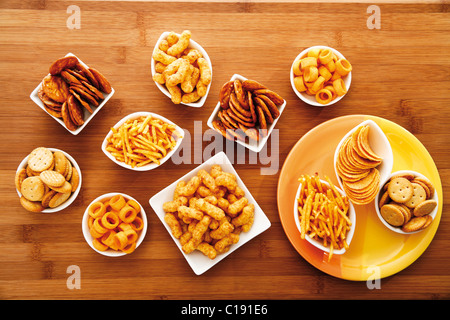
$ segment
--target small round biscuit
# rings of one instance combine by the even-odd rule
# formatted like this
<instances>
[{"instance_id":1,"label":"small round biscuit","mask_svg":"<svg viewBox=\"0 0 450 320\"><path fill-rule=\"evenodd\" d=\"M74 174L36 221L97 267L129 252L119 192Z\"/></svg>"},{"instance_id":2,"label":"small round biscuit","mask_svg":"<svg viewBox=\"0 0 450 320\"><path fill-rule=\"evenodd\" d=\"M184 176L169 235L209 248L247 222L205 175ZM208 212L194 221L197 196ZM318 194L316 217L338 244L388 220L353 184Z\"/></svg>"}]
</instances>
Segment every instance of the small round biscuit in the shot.
<instances>
[{"instance_id":1,"label":"small round biscuit","mask_svg":"<svg viewBox=\"0 0 450 320\"><path fill-rule=\"evenodd\" d=\"M24 179L21 185L21 189L20 191L23 196L28 200L33 201L40 201L43 197L45 192L45 188L44 184L38 176L34 176Z\"/></svg>"},{"instance_id":2,"label":"small round biscuit","mask_svg":"<svg viewBox=\"0 0 450 320\"><path fill-rule=\"evenodd\" d=\"M51 208L55 208L62 204L63 203L70 197L71 193L56 193L51 199L49 202L49 207Z\"/></svg>"},{"instance_id":3,"label":"small round biscuit","mask_svg":"<svg viewBox=\"0 0 450 320\"><path fill-rule=\"evenodd\" d=\"M47 208L49 205L49 203L52 198L57 192L51 189L45 193L41 201L42 206L45 208Z\"/></svg>"},{"instance_id":4,"label":"small round biscuit","mask_svg":"<svg viewBox=\"0 0 450 320\"><path fill-rule=\"evenodd\" d=\"M413 193L410 199L404 203L408 208L414 208L422 202L426 200L427 196L427 194L425 190L420 184L416 183L411 183L411 184L413 188Z\"/></svg>"},{"instance_id":5,"label":"small round biscuit","mask_svg":"<svg viewBox=\"0 0 450 320\"><path fill-rule=\"evenodd\" d=\"M51 188L55 188L63 186L66 181L65 177L60 173L56 171L50 170L46 170L40 173L40 179L47 185Z\"/></svg>"},{"instance_id":6,"label":"small round biscuit","mask_svg":"<svg viewBox=\"0 0 450 320\"><path fill-rule=\"evenodd\" d=\"M380 208L384 205L388 203L390 199L389 196L388 192L386 192L388 191L384 192L380 198L379 202L379 206Z\"/></svg>"},{"instance_id":7,"label":"small round biscuit","mask_svg":"<svg viewBox=\"0 0 450 320\"><path fill-rule=\"evenodd\" d=\"M38 147L31 152L28 158L28 165L30 169L36 172L41 172L48 169L49 168L53 165L53 153L48 148L42 147Z\"/></svg>"},{"instance_id":8,"label":"small round biscuit","mask_svg":"<svg viewBox=\"0 0 450 320\"><path fill-rule=\"evenodd\" d=\"M68 160L65 156L61 151L55 151L53 154L55 163L54 170L62 174L64 174L66 169L66 163Z\"/></svg>"},{"instance_id":9,"label":"small round biscuit","mask_svg":"<svg viewBox=\"0 0 450 320\"><path fill-rule=\"evenodd\" d=\"M50 186L51 189L56 191L60 193L71 193L72 189L72 185L67 181L64 181L63 185L59 187L54 187Z\"/></svg>"},{"instance_id":10,"label":"small round biscuit","mask_svg":"<svg viewBox=\"0 0 450 320\"><path fill-rule=\"evenodd\" d=\"M73 165L72 171L72 175L69 182L72 186L72 192L75 192L78 187L80 180L80 178L78 170Z\"/></svg>"},{"instance_id":11,"label":"small round biscuit","mask_svg":"<svg viewBox=\"0 0 450 320\"><path fill-rule=\"evenodd\" d=\"M413 212L414 216L422 216L430 214L435 208L437 205L437 201L430 199L431 200L426 200L421 203L417 206L415 207Z\"/></svg>"},{"instance_id":12,"label":"small round biscuit","mask_svg":"<svg viewBox=\"0 0 450 320\"><path fill-rule=\"evenodd\" d=\"M381 207L380 212L385 221L391 225L394 226L398 227L403 225L405 221L405 217L401 210L396 206L392 204L386 204Z\"/></svg>"},{"instance_id":13,"label":"small round biscuit","mask_svg":"<svg viewBox=\"0 0 450 320\"><path fill-rule=\"evenodd\" d=\"M413 193L413 188L411 182L405 178L399 177L398 178L392 179L389 184L388 189L389 195L392 200L399 203L404 203L406 202L412 197Z\"/></svg>"},{"instance_id":14,"label":"small round biscuit","mask_svg":"<svg viewBox=\"0 0 450 320\"><path fill-rule=\"evenodd\" d=\"M409 222L404 225L403 225L401 230L405 232L412 232L420 230L425 224L427 221L427 217L413 217Z\"/></svg>"},{"instance_id":15,"label":"small round biscuit","mask_svg":"<svg viewBox=\"0 0 450 320\"><path fill-rule=\"evenodd\" d=\"M15 185L17 190L20 191L21 189L21 185L24 179L25 180L27 177L27 173L25 168L22 168L16 172L15 179Z\"/></svg>"},{"instance_id":16,"label":"small round biscuit","mask_svg":"<svg viewBox=\"0 0 450 320\"><path fill-rule=\"evenodd\" d=\"M21 197L20 198L20 202L24 209L31 212L40 212L44 210L44 208L41 204L40 202L34 201L30 201L23 196Z\"/></svg>"}]
</instances>

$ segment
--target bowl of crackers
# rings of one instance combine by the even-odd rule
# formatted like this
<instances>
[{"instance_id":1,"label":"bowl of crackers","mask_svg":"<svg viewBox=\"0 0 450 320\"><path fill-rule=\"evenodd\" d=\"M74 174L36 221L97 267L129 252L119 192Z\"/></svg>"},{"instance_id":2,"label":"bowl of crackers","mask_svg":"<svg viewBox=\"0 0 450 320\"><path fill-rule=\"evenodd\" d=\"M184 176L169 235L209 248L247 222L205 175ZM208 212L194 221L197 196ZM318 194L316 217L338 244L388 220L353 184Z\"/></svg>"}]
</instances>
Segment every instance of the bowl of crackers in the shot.
<instances>
[{"instance_id":1,"label":"bowl of crackers","mask_svg":"<svg viewBox=\"0 0 450 320\"><path fill-rule=\"evenodd\" d=\"M123 118L110 129L102 144L102 150L108 158L120 166L135 171L146 171L154 169L160 166L168 160L176 151L180 146L184 137L184 130L171 121L157 114L148 112L135 112Z\"/></svg>"},{"instance_id":2,"label":"bowl of crackers","mask_svg":"<svg viewBox=\"0 0 450 320\"><path fill-rule=\"evenodd\" d=\"M129 195L122 193L107 193L96 198L88 205L84 213L82 221L82 231L86 241L93 250L105 256L116 257L122 256L133 253L142 242L146 234L148 225L146 214L144 209L138 201Z\"/></svg>"},{"instance_id":3,"label":"bowl of crackers","mask_svg":"<svg viewBox=\"0 0 450 320\"><path fill-rule=\"evenodd\" d=\"M294 219L301 238L306 240L311 244L321 250L328 253L328 262L334 255L342 255L347 251L353 238L356 226L356 215L354 207L344 192L333 184L331 180L327 177L320 179L318 175L313 176L303 175L299 179L300 183L296 194L294 208Z\"/></svg>"},{"instance_id":4,"label":"bowl of crackers","mask_svg":"<svg viewBox=\"0 0 450 320\"><path fill-rule=\"evenodd\" d=\"M339 184L341 188L355 205L365 205L370 203L374 200L380 189L380 184L388 178L392 171L393 163L393 154L391 146L386 136L380 127L373 120L366 120L356 126L344 136L336 148L334 156L334 167Z\"/></svg>"},{"instance_id":5,"label":"bowl of crackers","mask_svg":"<svg viewBox=\"0 0 450 320\"><path fill-rule=\"evenodd\" d=\"M350 87L352 76L352 65L340 52L332 48L325 46L314 46L304 50L295 58L290 71L290 79L293 90L301 100L310 105L322 107L331 105L342 99L346 94Z\"/></svg>"},{"instance_id":6,"label":"bowl of crackers","mask_svg":"<svg viewBox=\"0 0 450 320\"><path fill-rule=\"evenodd\" d=\"M191 37L191 31L185 30L180 34L173 32L163 32L157 41L152 55L151 64L151 70L153 79L157 87L175 104L181 104L193 107L202 107L206 100L211 86L212 76L212 66L211 61L206 51L196 42Z\"/></svg>"},{"instance_id":7,"label":"bowl of crackers","mask_svg":"<svg viewBox=\"0 0 450 320\"><path fill-rule=\"evenodd\" d=\"M386 180L376 198L375 207L378 216L381 221L388 229L401 234L410 234L419 232L427 228L433 221L437 213L438 207L438 198L437 193L432 183L427 177L420 173L409 170L403 170L392 173Z\"/></svg>"},{"instance_id":8,"label":"bowl of crackers","mask_svg":"<svg viewBox=\"0 0 450 320\"><path fill-rule=\"evenodd\" d=\"M103 107L112 96L114 91L106 77L96 69L87 65L72 53L68 53L67 55L54 61L49 68L49 72L31 94L30 98L42 109L52 117L71 133L75 135L79 134L92 119Z\"/></svg>"},{"instance_id":9,"label":"bowl of crackers","mask_svg":"<svg viewBox=\"0 0 450 320\"><path fill-rule=\"evenodd\" d=\"M76 198L81 188L82 180L81 171L76 161L67 153L56 148L38 147L31 151L29 155L22 160L16 172L15 179L15 184L17 192L19 196L21 205L28 211L33 212L52 213L60 211L68 207Z\"/></svg>"},{"instance_id":10,"label":"bowl of crackers","mask_svg":"<svg viewBox=\"0 0 450 320\"><path fill-rule=\"evenodd\" d=\"M255 152L260 152L267 142L283 112L286 106L286 102L280 95L263 84L255 80L246 78L238 74L234 74L230 79L222 85L219 94L219 100L209 118L206 124L212 129L219 133L227 139L235 142Z\"/></svg>"}]
</instances>

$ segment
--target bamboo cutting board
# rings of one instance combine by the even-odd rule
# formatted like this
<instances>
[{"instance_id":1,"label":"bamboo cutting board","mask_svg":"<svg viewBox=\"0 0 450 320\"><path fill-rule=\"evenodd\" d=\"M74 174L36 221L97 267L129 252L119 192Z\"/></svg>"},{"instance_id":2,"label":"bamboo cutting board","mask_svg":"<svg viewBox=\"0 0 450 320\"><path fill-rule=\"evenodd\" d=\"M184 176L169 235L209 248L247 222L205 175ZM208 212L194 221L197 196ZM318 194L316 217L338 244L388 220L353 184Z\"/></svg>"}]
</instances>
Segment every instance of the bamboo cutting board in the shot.
<instances>
[{"instance_id":1,"label":"bamboo cutting board","mask_svg":"<svg viewBox=\"0 0 450 320\"><path fill-rule=\"evenodd\" d=\"M307 3L246 1L242 2L77 1L80 12L80 29L72 29L70 1L34 1L5 0L0 3L0 72L1 94L0 134L2 138L0 177L1 203L0 298L6 300L27 299L339 299L343 297L365 299L448 299L450 290L449 267L450 263L448 203L450 171L449 130L450 64L450 19L448 3L440 1L398 3L380 2L381 18L380 29L369 29L367 22L371 14L366 11L370 4L352 1ZM405 128L421 141L433 158L442 180L444 207L438 230L426 251L406 269L380 282L380 289L369 290L366 282L349 281L330 276L310 264L297 253L286 236L278 214L276 194L279 172L291 148L308 131L327 120L351 114L367 114L388 119ZM127 114L138 111L153 111L179 124L190 133L192 150L202 150L210 143L201 136L208 129L206 122L216 104L221 86L235 73L261 82L280 94L288 103L277 125L279 136L278 143L269 140L266 157L253 158L246 150L241 164L232 143L228 150L236 170L271 222L270 228L200 276L195 275L148 204L152 196L206 160L193 151L190 163L177 165L170 160L157 170L141 173L124 169L111 162L101 151L101 142L111 126ZM46 74L50 63L71 52L107 76L116 93L78 136L72 135L30 100L30 94ZM179 32L189 28L194 38L209 53L213 66L213 80L209 95L202 109L175 105L156 88L151 76L150 61L155 42L163 31ZM14 186L14 175L20 161L34 148L43 145L64 150L75 157L82 171L83 181L81 192L71 206L58 214L32 214L21 208ZM88 246L81 233L81 218L87 205L98 196L110 192L122 192L132 196L145 206L149 221L147 237L135 253L121 258L110 258L99 255ZM319 108L306 105L297 98L290 85L289 71L294 58L304 49L314 45L325 45L340 50L353 65L352 86L343 100L328 108ZM70 289L67 282L75 265L80 271L80 289ZM262 174L261 168L275 168L270 175Z\"/></svg>"}]
</instances>

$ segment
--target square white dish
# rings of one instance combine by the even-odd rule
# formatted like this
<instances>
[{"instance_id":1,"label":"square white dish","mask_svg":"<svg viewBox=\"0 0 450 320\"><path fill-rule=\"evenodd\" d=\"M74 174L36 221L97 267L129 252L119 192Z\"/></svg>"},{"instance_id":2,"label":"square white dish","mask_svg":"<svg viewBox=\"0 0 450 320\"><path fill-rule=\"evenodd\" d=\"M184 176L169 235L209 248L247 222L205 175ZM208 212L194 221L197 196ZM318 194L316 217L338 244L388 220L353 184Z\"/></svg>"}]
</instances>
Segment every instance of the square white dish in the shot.
<instances>
[{"instance_id":1,"label":"square white dish","mask_svg":"<svg viewBox=\"0 0 450 320\"><path fill-rule=\"evenodd\" d=\"M271 223L249 191L235 170L228 158L224 152L220 152L164 189L153 196L149 201L150 205L153 209L169 233L188 263L196 274L200 275L218 263L240 247L266 230L271 226ZM224 171L235 175L239 186L245 191L245 195L250 203L255 204L255 216L253 225L249 231L240 233L240 238L238 243L232 245L226 253L220 254L212 260L197 250L189 254L185 254L179 241L173 236L170 228L164 220L165 213L163 209L163 203L173 200L174 191L178 182L182 180L188 181L191 178L196 175L199 170L202 169L209 171L211 167L216 164L220 165Z\"/></svg>"},{"instance_id":2,"label":"square white dish","mask_svg":"<svg viewBox=\"0 0 450 320\"><path fill-rule=\"evenodd\" d=\"M35 102L39 107L58 122L68 131L74 135L78 135L107 102L111 98L115 92L114 88L111 88L111 92L108 94L102 91L104 98L101 102L98 107L91 105L92 111L93 109L92 115L87 109L83 108L84 115L83 120L84 118L84 123L75 130L73 131L69 130L65 125L62 119L55 117L47 112L45 108L43 103L38 96L38 92L42 84L42 80L37 87L33 91L30 95L31 100ZM86 64L77 57L78 60L84 67L89 68ZM69 52L66 56L76 56Z\"/></svg>"},{"instance_id":3,"label":"square white dish","mask_svg":"<svg viewBox=\"0 0 450 320\"><path fill-rule=\"evenodd\" d=\"M207 53L201 45L194 41L195 40L190 39L190 42L188 48L191 48L199 50L207 61L210 67L211 71L211 78L213 70L211 61ZM197 101L192 103L185 103L181 102L181 104L192 107L198 108L203 106L208 96L211 87L212 81L207 87L206 94ZM170 99L171 95L165 85L155 82L156 86ZM170 32L163 32L157 41L155 45L154 50L159 47L162 40L166 39ZM156 74L155 68L155 60L151 57L151 69L152 77ZM182 35L176 34L180 37Z\"/></svg>"},{"instance_id":4,"label":"square white dish","mask_svg":"<svg viewBox=\"0 0 450 320\"><path fill-rule=\"evenodd\" d=\"M276 118L270 126L268 126L267 135L259 140L260 141L255 141L250 138L248 143L238 140L235 141L248 149L256 152L260 152L267 142L271 134L282 114L285 108L286 104L286 99L284 102L279 108L280 115ZM218 102L207 122L207 125L213 130L217 131L212 124L213 120L219 119L218 114L221 108L220 102ZM234 74L230 80L232 81L238 79L243 81L248 79L238 74Z\"/></svg>"}]
</instances>

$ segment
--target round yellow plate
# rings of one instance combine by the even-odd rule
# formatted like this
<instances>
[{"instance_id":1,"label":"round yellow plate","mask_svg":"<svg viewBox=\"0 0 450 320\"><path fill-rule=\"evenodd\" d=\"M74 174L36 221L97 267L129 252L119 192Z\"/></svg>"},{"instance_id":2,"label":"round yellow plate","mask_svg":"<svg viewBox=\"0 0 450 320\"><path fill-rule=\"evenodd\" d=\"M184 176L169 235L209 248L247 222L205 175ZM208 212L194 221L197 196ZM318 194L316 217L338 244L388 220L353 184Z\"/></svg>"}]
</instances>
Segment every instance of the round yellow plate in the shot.
<instances>
[{"instance_id":1,"label":"round yellow plate","mask_svg":"<svg viewBox=\"0 0 450 320\"><path fill-rule=\"evenodd\" d=\"M426 250L437 230L442 212L442 187L438 171L432 158L420 141L412 134L402 127L388 120L378 117L363 115L350 115L329 120L312 129L296 143L286 158L279 176L277 195L278 209L282 225L289 240L302 257L315 267L330 275L347 280L363 281L383 278L394 274L409 266ZM373 203L365 206L355 206L357 216L355 233L352 241L349 250L342 255L333 255L332 259L328 262L328 254L314 247L305 240L300 239L300 233L295 224L293 213L296 192L299 184L298 179L301 174L313 174L317 173L322 177L326 175L338 186L333 164L334 152L339 142L346 133L361 122L369 119L375 121L387 136L392 148L394 159L393 172L400 170L413 170L426 176L435 186L438 196L438 212L432 224L426 229L418 233L407 235L395 233L384 226L377 216Z\"/></svg>"}]
</instances>

